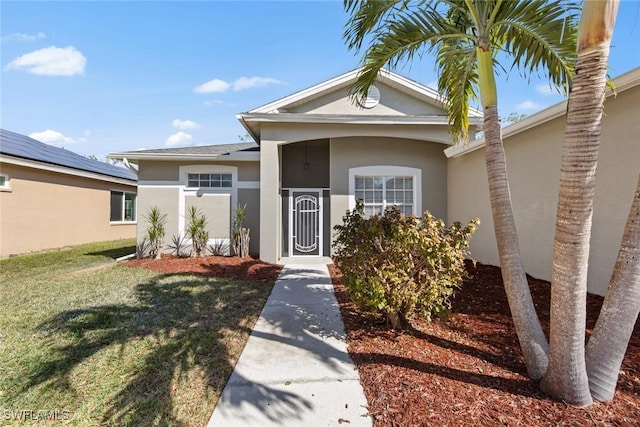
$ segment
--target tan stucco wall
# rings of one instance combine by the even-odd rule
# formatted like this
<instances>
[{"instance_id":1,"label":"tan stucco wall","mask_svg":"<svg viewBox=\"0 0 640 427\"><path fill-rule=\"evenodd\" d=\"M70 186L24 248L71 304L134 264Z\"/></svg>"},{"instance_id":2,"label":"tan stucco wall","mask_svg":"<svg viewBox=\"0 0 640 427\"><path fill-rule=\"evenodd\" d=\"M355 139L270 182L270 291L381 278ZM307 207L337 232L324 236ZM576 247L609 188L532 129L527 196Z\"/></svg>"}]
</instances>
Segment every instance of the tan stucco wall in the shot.
<instances>
[{"instance_id":1,"label":"tan stucco wall","mask_svg":"<svg viewBox=\"0 0 640 427\"><path fill-rule=\"evenodd\" d=\"M613 268L626 218L628 214L640 170L640 150L638 143L640 124L637 115L640 86L618 94L617 98L608 98L603 119L602 140L598 170L591 242L589 273L589 292L602 295L605 291ZM514 212L526 271L536 277L549 280L551 275L552 250L557 202L561 150L564 128L564 116L504 139ZM457 158L449 159L448 178L448 220L466 220L478 215L482 222L472 241L471 248L473 257L483 263L499 265L490 209L483 150L478 150Z\"/></svg>"},{"instance_id":2,"label":"tan stucco wall","mask_svg":"<svg viewBox=\"0 0 640 427\"><path fill-rule=\"evenodd\" d=\"M110 224L110 190L136 192L136 187L73 176L3 163L0 167L1 173L10 176L10 191L0 191L0 256L5 257L10 255L99 241L106 241L135 237L136 224Z\"/></svg>"},{"instance_id":3,"label":"tan stucco wall","mask_svg":"<svg viewBox=\"0 0 640 427\"><path fill-rule=\"evenodd\" d=\"M349 169L354 167L373 166L399 166L417 168L422 171L422 211L428 210L437 217L445 219L447 215L447 161L443 151L444 146L440 144L421 141L386 138L360 137L352 138L337 138L331 140L331 227L342 223L342 218L349 207Z\"/></svg>"},{"instance_id":4,"label":"tan stucco wall","mask_svg":"<svg viewBox=\"0 0 640 427\"><path fill-rule=\"evenodd\" d=\"M343 88L335 91L322 97L317 98L304 104L289 109L288 112L295 113L357 115L440 115L444 114L442 109L434 105L431 105L421 101L412 96L394 89L387 85L379 82L375 84L380 92L380 102L374 108L366 109L360 107L349 99L348 92L348 88Z\"/></svg>"},{"instance_id":5,"label":"tan stucco wall","mask_svg":"<svg viewBox=\"0 0 640 427\"><path fill-rule=\"evenodd\" d=\"M213 165L230 166L238 168L238 181L259 181L259 161L221 162L185 162L163 161L141 160L139 163L139 181L165 181L176 182L180 180L179 173L180 166Z\"/></svg>"}]
</instances>

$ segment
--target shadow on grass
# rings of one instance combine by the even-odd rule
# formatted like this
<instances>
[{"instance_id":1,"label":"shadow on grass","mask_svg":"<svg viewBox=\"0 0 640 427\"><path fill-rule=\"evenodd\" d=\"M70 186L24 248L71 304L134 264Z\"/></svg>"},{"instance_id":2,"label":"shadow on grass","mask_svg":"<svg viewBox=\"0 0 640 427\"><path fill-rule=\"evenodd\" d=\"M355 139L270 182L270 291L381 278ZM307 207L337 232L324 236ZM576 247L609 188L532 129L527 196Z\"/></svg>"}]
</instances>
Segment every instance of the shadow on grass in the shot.
<instances>
[{"instance_id":1,"label":"shadow on grass","mask_svg":"<svg viewBox=\"0 0 640 427\"><path fill-rule=\"evenodd\" d=\"M53 317L39 326L41 330L67 337L71 344L54 348L55 357L47 363L39 365L29 377L24 389L39 385L73 391L71 384L72 371L81 363L92 363L92 357L100 351L114 345L120 346L120 355L136 346L133 350L140 353L140 360L128 373L127 384L112 397L102 416L101 424L171 425L176 426L185 425L184 417L176 417L180 404L176 401L175 378L187 379L196 372L206 376L206 390L214 389L219 396L233 368L231 360L239 355L244 342L237 344L235 350L228 347L225 340L230 334L249 333L251 325L246 320L258 314L271 289L268 284L256 282L243 282L179 275L161 275L146 283L135 286L136 303L130 305L120 304L97 306L67 311ZM200 415L207 418L213 408L202 408L206 403L198 401L196 406L204 413ZM265 386L263 391L267 400L274 391ZM298 405L297 396L292 396L291 405ZM202 393L188 397L202 399Z\"/></svg>"},{"instance_id":2,"label":"shadow on grass","mask_svg":"<svg viewBox=\"0 0 640 427\"><path fill-rule=\"evenodd\" d=\"M118 247L101 251L88 252L87 255L94 256L99 256L116 260L118 258L136 253L136 248L135 244L127 246Z\"/></svg>"}]
</instances>

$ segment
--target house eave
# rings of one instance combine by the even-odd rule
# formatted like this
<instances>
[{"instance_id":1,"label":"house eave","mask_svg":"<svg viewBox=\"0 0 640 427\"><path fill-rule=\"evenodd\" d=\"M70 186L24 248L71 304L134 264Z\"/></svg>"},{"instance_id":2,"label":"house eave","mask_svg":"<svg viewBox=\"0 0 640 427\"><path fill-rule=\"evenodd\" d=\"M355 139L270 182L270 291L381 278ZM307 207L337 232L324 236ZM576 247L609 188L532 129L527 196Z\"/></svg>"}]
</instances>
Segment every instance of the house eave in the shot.
<instances>
[{"instance_id":1,"label":"house eave","mask_svg":"<svg viewBox=\"0 0 640 427\"><path fill-rule=\"evenodd\" d=\"M567 101L565 100L557 104L553 105L502 129L502 133L503 139L515 135L562 116L566 113ZM609 97L634 87L640 85L640 67L638 67L613 79L616 91L615 93L608 88L605 96ZM465 144L458 144L447 148L444 152L447 158L455 158L480 149L485 146L485 139L482 138Z\"/></svg>"},{"instance_id":2,"label":"house eave","mask_svg":"<svg viewBox=\"0 0 640 427\"><path fill-rule=\"evenodd\" d=\"M355 115L331 115L309 114L280 113L276 114L270 113L245 113L237 115L241 121L246 124L248 128L255 130L250 124L271 123L290 123L323 124L363 125L448 125L448 117L443 115L425 116L377 116ZM482 118L473 117L470 120L471 125L482 125Z\"/></svg>"},{"instance_id":3,"label":"house eave","mask_svg":"<svg viewBox=\"0 0 640 427\"><path fill-rule=\"evenodd\" d=\"M131 162L143 160L166 161L250 161L259 161L260 156L259 152L247 152L243 153L239 152L221 155L201 154L160 153L128 152L121 152L117 153L111 153L108 157L113 159L122 160L126 158Z\"/></svg>"},{"instance_id":4,"label":"house eave","mask_svg":"<svg viewBox=\"0 0 640 427\"><path fill-rule=\"evenodd\" d=\"M5 154L0 154L0 163L12 164L13 165L68 175L95 180L131 186L137 186L137 180L132 180L100 174L93 172L86 171L53 164L46 163L34 160L17 157Z\"/></svg>"}]
</instances>

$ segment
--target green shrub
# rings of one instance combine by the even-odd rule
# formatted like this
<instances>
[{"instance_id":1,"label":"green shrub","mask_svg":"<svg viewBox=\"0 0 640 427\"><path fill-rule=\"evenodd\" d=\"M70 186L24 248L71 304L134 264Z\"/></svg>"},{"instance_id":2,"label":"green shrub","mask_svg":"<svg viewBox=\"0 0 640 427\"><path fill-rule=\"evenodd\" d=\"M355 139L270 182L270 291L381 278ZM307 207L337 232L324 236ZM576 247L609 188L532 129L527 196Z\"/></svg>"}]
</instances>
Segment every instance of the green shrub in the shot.
<instances>
[{"instance_id":1,"label":"green shrub","mask_svg":"<svg viewBox=\"0 0 640 427\"><path fill-rule=\"evenodd\" d=\"M468 254L469 241L480 220L474 219L464 228L458 221L449 227L426 211L422 219L412 216L403 216L396 206L388 208L383 215L376 215L369 218L365 217L363 203L359 201L354 210L346 214L343 225L334 226L337 234L334 244L336 263L343 275L343 281L355 303L366 310L384 314L394 329L407 328L413 318L420 317L430 322L432 315L446 316L451 306L450 298L461 285L466 273L463 262Z\"/></svg>"}]
</instances>

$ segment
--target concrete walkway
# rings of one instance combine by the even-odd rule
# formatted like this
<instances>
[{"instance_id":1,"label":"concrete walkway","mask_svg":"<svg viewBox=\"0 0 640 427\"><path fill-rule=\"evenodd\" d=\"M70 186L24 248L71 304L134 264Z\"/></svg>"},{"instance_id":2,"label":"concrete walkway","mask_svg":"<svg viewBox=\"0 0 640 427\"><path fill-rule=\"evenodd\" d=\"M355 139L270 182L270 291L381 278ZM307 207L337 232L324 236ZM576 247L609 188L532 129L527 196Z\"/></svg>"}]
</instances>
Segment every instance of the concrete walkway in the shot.
<instances>
[{"instance_id":1,"label":"concrete walkway","mask_svg":"<svg viewBox=\"0 0 640 427\"><path fill-rule=\"evenodd\" d=\"M282 271L213 413L207 426L334 426L338 425L371 426L371 421L367 414L367 403L354 365L347 352L344 327L326 265L286 265Z\"/></svg>"}]
</instances>

